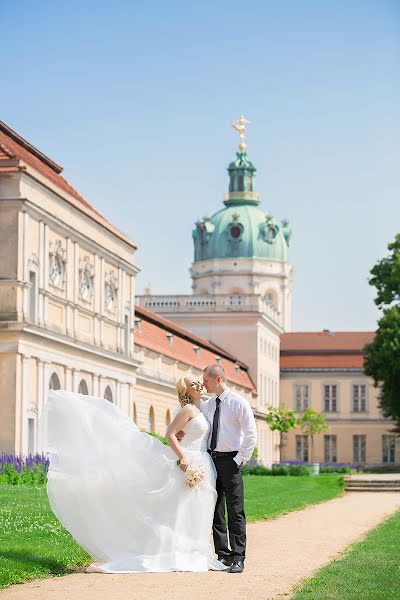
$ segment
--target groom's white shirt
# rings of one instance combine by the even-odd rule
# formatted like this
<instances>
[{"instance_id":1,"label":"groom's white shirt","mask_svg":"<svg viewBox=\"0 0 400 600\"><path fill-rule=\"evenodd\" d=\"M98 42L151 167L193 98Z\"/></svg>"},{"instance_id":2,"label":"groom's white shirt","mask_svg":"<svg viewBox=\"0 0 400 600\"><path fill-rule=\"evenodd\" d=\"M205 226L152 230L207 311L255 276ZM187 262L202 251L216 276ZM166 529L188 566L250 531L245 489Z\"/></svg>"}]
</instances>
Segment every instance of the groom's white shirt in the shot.
<instances>
[{"instance_id":1,"label":"groom's white shirt","mask_svg":"<svg viewBox=\"0 0 400 600\"><path fill-rule=\"evenodd\" d=\"M252 409L248 401L228 388L218 397L221 399L220 408L220 415L216 451L221 452L239 451L234 460L238 465L249 460L256 445L257 441L257 433L255 421ZM201 410L211 424L211 428L208 442L208 446L211 439L212 426L216 405L216 396L214 393L209 399L201 403Z\"/></svg>"}]
</instances>

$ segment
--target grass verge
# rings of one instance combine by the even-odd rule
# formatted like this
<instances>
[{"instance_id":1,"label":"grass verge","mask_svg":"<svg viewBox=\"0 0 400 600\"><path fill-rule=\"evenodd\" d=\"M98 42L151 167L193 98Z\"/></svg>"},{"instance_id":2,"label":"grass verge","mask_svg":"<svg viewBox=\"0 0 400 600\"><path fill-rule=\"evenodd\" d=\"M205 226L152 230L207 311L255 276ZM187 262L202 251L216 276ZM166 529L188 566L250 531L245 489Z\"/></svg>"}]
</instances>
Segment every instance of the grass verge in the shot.
<instances>
[{"instance_id":1,"label":"grass verge","mask_svg":"<svg viewBox=\"0 0 400 600\"><path fill-rule=\"evenodd\" d=\"M400 598L400 569L399 565L400 547L400 511L372 531L361 541L354 544L340 557L318 571L316 575L302 584L293 596L291 600L379 600L383 599L395 600Z\"/></svg>"}]
</instances>

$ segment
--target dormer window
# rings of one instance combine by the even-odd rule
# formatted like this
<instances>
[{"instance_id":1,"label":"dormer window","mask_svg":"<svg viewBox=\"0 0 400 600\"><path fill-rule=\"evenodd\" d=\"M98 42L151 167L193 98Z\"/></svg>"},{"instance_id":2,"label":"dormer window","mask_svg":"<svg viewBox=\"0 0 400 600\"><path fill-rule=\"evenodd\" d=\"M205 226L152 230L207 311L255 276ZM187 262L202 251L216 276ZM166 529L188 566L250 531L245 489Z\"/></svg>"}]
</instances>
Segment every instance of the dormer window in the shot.
<instances>
[{"instance_id":1,"label":"dormer window","mask_svg":"<svg viewBox=\"0 0 400 600\"><path fill-rule=\"evenodd\" d=\"M170 345L174 344L173 343L173 337L174 337L172 333L167 333L166 336Z\"/></svg>"}]
</instances>

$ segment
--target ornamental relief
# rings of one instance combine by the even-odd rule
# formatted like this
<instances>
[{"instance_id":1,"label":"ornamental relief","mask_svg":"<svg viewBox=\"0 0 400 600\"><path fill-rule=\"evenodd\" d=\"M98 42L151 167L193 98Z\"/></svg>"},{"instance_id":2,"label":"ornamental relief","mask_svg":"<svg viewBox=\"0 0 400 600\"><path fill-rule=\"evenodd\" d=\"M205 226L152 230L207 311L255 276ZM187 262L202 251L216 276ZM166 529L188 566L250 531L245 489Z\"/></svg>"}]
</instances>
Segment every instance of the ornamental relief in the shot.
<instances>
[{"instance_id":1,"label":"ornamental relief","mask_svg":"<svg viewBox=\"0 0 400 600\"><path fill-rule=\"evenodd\" d=\"M114 271L111 271L106 274L105 283L105 310L110 313L115 313L116 308L117 304L118 286Z\"/></svg>"},{"instance_id":2,"label":"ornamental relief","mask_svg":"<svg viewBox=\"0 0 400 600\"><path fill-rule=\"evenodd\" d=\"M94 286L94 266L90 264L90 260L88 256L85 256L81 264L81 268L79 270L79 295L82 300L89 303L92 299Z\"/></svg>"},{"instance_id":3,"label":"ornamental relief","mask_svg":"<svg viewBox=\"0 0 400 600\"><path fill-rule=\"evenodd\" d=\"M49 284L58 289L63 290L65 281L67 260L66 259L66 254L65 250L61 247L61 240L57 240L50 243L49 262Z\"/></svg>"}]
</instances>

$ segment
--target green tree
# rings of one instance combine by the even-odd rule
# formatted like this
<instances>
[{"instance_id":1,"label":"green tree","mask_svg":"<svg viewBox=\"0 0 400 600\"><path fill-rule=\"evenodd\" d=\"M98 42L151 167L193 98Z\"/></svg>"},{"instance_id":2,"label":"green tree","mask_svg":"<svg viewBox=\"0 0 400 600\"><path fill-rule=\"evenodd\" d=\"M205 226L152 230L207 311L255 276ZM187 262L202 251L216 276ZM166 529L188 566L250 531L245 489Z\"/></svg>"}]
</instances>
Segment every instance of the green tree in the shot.
<instances>
[{"instance_id":1,"label":"green tree","mask_svg":"<svg viewBox=\"0 0 400 600\"><path fill-rule=\"evenodd\" d=\"M281 448L285 445L286 441L286 433L291 429L297 426L297 417L294 411L290 409L286 410L283 406L281 407L275 407L269 404L266 420L271 430L280 432L280 439L279 444Z\"/></svg>"},{"instance_id":2,"label":"green tree","mask_svg":"<svg viewBox=\"0 0 400 600\"><path fill-rule=\"evenodd\" d=\"M374 302L382 311L382 316L378 323L378 328L373 341L364 347L365 358L364 365L364 372L373 378L375 386L379 386L379 404L384 416L394 421L394 431L400 435L400 234L398 234L393 242L388 245L389 253L372 268L369 283L377 289L377 295Z\"/></svg>"},{"instance_id":3,"label":"green tree","mask_svg":"<svg viewBox=\"0 0 400 600\"><path fill-rule=\"evenodd\" d=\"M298 422L304 435L310 438L310 454L311 462L313 462L314 452L314 436L328 429L325 417L323 414L313 410L314 409L307 409L300 418Z\"/></svg>"},{"instance_id":4,"label":"green tree","mask_svg":"<svg viewBox=\"0 0 400 600\"><path fill-rule=\"evenodd\" d=\"M292 428L296 427L297 423L297 416L293 410L287 410L283 407L275 407L269 404L266 420L269 426L272 431L278 431L282 433L286 433Z\"/></svg>"}]
</instances>

